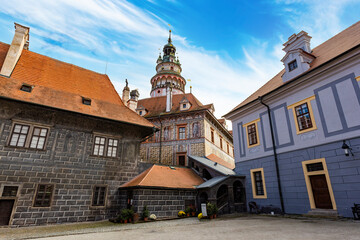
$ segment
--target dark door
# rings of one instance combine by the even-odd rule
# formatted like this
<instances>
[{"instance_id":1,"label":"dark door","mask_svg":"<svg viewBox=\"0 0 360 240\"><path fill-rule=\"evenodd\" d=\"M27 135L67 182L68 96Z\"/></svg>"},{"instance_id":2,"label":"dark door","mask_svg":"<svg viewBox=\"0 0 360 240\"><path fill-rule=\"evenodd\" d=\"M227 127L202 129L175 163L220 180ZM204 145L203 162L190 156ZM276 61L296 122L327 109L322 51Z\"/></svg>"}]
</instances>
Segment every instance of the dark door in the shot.
<instances>
[{"instance_id":1,"label":"dark door","mask_svg":"<svg viewBox=\"0 0 360 240\"><path fill-rule=\"evenodd\" d=\"M178 155L178 164L181 166L185 166L185 156L184 155L180 155L179 157Z\"/></svg>"},{"instance_id":2,"label":"dark door","mask_svg":"<svg viewBox=\"0 0 360 240\"><path fill-rule=\"evenodd\" d=\"M310 176L310 180L314 199L316 208L327 209L333 209L326 179L325 175L313 175L315 176Z\"/></svg>"},{"instance_id":3,"label":"dark door","mask_svg":"<svg viewBox=\"0 0 360 240\"><path fill-rule=\"evenodd\" d=\"M0 226L7 225L9 224L10 219L12 211L13 206L14 204L14 200L0 200Z\"/></svg>"}]
</instances>

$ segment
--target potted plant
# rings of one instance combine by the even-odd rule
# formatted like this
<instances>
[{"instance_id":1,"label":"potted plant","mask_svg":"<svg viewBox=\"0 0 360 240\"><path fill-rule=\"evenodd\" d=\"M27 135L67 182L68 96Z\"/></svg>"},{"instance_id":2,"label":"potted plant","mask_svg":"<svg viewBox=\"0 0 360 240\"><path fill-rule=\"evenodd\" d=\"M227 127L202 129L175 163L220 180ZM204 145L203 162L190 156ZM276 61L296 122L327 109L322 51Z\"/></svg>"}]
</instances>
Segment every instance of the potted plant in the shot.
<instances>
[{"instance_id":1,"label":"potted plant","mask_svg":"<svg viewBox=\"0 0 360 240\"><path fill-rule=\"evenodd\" d=\"M214 218L216 218L217 217L218 209L217 205L213 205L213 210Z\"/></svg>"},{"instance_id":2,"label":"potted plant","mask_svg":"<svg viewBox=\"0 0 360 240\"><path fill-rule=\"evenodd\" d=\"M129 209L126 210L128 210L127 214L129 223L130 222L132 222L134 216L134 212L133 208Z\"/></svg>"},{"instance_id":3,"label":"potted plant","mask_svg":"<svg viewBox=\"0 0 360 240\"><path fill-rule=\"evenodd\" d=\"M214 204L211 204L210 202L208 203L207 204L207 214L211 220L212 218L213 220L214 210Z\"/></svg>"},{"instance_id":4,"label":"potted plant","mask_svg":"<svg viewBox=\"0 0 360 240\"><path fill-rule=\"evenodd\" d=\"M187 206L185 210L186 216L188 216L189 217L192 211L191 207L189 205L188 208Z\"/></svg>"},{"instance_id":5,"label":"potted plant","mask_svg":"<svg viewBox=\"0 0 360 240\"><path fill-rule=\"evenodd\" d=\"M147 221L150 214L149 210L148 210L146 205L145 205L143 210L142 217L144 221Z\"/></svg>"},{"instance_id":6,"label":"potted plant","mask_svg":"<svg viewBox=\"0 0 360 240\"><path fill-rule=\"evenodd\" d=\"M196 215L196 211L195 206L190 206L191 208L191 213L193 217Z\"/></svg>"},{"instance_id":7,"label":"potted plant","mask_svg":"<svg viewBox=\"0 0 360 240\"><path fill-rule=\"evenodd\" d=\"M120 217L122 223L127 223L128 221L128 209L122 209L119 217Z\"/></svg>"}]
</instances>

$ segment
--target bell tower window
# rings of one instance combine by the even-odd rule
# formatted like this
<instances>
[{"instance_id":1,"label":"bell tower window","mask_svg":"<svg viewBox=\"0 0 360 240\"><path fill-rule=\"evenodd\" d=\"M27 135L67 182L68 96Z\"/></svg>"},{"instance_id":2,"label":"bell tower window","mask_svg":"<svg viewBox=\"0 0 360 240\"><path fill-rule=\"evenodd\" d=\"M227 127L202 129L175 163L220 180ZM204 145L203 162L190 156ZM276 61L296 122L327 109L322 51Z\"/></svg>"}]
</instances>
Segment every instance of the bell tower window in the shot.
<instances>
[{"instance_id":1,"label":"bell tower window","mask_svg":"<svg viewBox=\"0 0 360 240\"><path fill-rule=\"evenodd\" d=\"M297 68L297 63L296 59L292 61L288 64L289 71L291 71Z\"/></svg>"}]
</instances>

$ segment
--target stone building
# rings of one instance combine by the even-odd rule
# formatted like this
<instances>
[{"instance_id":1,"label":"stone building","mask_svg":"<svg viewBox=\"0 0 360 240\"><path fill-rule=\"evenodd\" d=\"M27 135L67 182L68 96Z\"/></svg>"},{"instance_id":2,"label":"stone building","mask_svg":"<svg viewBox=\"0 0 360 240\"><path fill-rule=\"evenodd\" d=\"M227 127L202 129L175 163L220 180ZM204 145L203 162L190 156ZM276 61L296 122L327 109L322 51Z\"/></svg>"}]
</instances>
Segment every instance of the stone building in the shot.
<instances>
[{"instance_id":1,"label":"stone building","mask_svg":"<svg viewBox=\"0 0 360 240\"><path fill-rule=\"evenodd\" d=\"M107 75L101 74L50 58L28 50L29 28L15 24L15 35L11 45L0 43L0 210L0 225L24 226L29 225L100 220L115 216L121 207L126 207L126 197L119 194L118 187L139 174L139 151L141 141L153 132L154 125L125 106L115 90Z\"/></svg>"},{"instance_id":2,"label":"stone building","mask_svg":"<svg viewBox=\"0 0 360 240\"><path fill-rule=\"evenodd\" d=\"M151 97L146 99L141 99L137 101L136 112L150 121L161 130L155 133L153 137L142 143L140 150L140 155L143 162L183 166L188 166L188 155L201 156L206 156L214 154L228 163L234 168L233 149L232 136L228 130L224 120L218 120L214 115L214 108L213 104L204 105L191 93L185 93L186 80L181 75L182 68L179 59L175 57L176 49L172 42L170 30L168 42L163 49L163 55L157 59L156 74L151 79ZM123 99L128 99L129 89L124 87Z\"/></svg>"},{"instance_id":3,"label":"stone building","mask_svg":"<svg viewBox=\"0 0 360 240\"><path fill-rule=\"evenodd\" d=\"M360 22L358 22L313 49L310 44L311 37L304 31L290 36L283 49L285 53L283 59L284 69L225 116L232 121L233 127L236 165L235 172L246 176L247 201L254 201L260 205L274 205L286 213L303 214L322 214L349 217L353 217L351 207L360 200L360 38Z\"/></svg>"}]
</instances>

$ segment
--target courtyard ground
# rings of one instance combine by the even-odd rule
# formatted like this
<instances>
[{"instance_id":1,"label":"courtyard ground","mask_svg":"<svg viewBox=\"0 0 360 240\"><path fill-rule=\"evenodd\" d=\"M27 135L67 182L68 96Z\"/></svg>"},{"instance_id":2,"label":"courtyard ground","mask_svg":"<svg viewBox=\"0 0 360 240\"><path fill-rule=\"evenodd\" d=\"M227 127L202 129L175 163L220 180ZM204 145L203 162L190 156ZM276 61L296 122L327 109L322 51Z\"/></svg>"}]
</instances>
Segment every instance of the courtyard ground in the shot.
<instances>
[{"instance_id":1,"label":"courtyard ground","mask_svg":"<svg viewBox=\"0 0 360 240\"><path fill-rule=\"evenodd\" d=\"M0 228L0 239L41 239L58 240L67 239L71 240L126 239L144 239L148 240L171 239L238 239L260 240L263 239L270 240L274 239L279 240L307 239L328 240L360 240L360 221L319 219L298 217L278 217L251 215L244 216L233 216L221 217L210 221L206 220L199 221L197 218L189 218L165 221L161 221L132 224L114 224L109 222L87 223L32 227L16 228Z\"/></svg>"}]
</instances>

